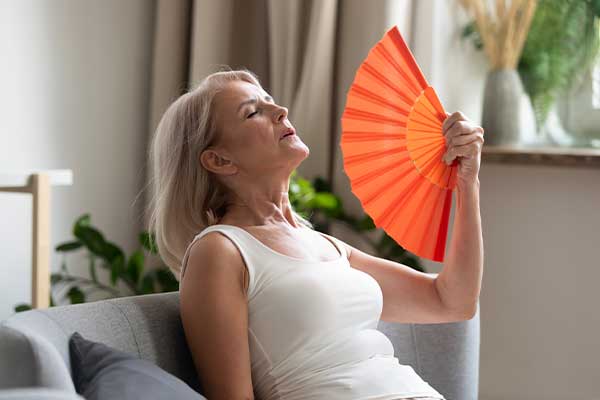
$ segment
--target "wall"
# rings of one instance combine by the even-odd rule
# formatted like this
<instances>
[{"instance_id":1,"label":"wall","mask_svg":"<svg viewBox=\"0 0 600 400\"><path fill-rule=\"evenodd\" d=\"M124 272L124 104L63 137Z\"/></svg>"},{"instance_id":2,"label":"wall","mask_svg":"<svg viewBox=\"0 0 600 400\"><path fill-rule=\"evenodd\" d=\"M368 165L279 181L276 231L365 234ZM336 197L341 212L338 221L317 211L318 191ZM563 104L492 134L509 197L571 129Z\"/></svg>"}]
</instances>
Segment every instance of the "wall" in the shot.
<instances>
[{"instance_id":1,"label":"wall","mask_svg":"<svg viewBox=\"0 0 600 400\"><path fill-rule=\"evenodd\" d=\"M481 193L481 211L485 252L485 263L480 301L481 327L480 400L530 400L587 399L600 398L598 385L600 349L597 340L600 335L600 295L596 285L600 280L600 266L597 249L600 232L600 170L589 168L564 168L549 166L526 166L483 163L480 170ZM415 55L429 81L436 89L446 109L452 111L460 110L477 123L481 123L481 105L487 62L481 53L474 51L472 45L459 39L460 30L467 20L453 2L420 0L414 14L413 28ZM428 272L440 272L442 264L425 261ZM354 206L357 200L351 194L343 199ZM454 215L454 206L451 215L451 228Z\"/></svg>"},{"instance_id":2,"label":"wall","mask_svg":"<svg viewBox=\"0 0 600 400\"><path fill-rule=\"evenodd\" d=\"M133 203L143 183L143 166L147 136L149 86L154 10L154 2L143 0L117 1L69 1L65 0L43 1L1 0L0 5L0 130L0 170L33 168L73 170L74 184L70 187L57 187L52 190L51 219L51 247L71 238L72 223L81 213L90 212L94 223L105 233L108 239L122 246L128 253L135 248L139 226L139 203ZM31 234L31 200L27 195L0 193L0 251L2 263L0 267L0 320L12 315L15 303L30 302ZM85 260L78 256L68 258L69 269L74 273L86 274ZM52 271L58 270L61 260L52 250Z\"/></svg>"}]
</instances>

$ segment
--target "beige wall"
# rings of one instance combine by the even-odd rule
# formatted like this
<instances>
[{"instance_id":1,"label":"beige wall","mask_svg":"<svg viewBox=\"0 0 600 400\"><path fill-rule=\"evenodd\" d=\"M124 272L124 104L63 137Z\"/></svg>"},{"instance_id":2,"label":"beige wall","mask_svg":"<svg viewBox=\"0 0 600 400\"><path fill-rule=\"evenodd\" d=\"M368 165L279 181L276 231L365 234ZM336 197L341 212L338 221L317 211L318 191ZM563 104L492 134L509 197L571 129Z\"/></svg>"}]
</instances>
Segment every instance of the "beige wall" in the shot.
<instances>
[{"instance_id":1,"label":"beige wall","mask_svg":"<svg viewBox=\"0 0 600 400\"><path fill-rule=\"evenodd\" d=\"M480 170L481 192L481 209L485 255L485 264L480 302L481 324L480 400L519 400L600 399L600 343L600 292L597 288L600 280L600 169L544 166L526 166L484 163ZM459 32L465 21L464 15L453 7L453 2L424 0L412 23L417 30L415 55L430 83L436 88L447 111L461 110L480 124L483 87L487 63L482 54L474 52L470 43L460 41ZM424 262L428 272L440 272L442 263ZM343 198L351 208L358 205L352 194ZM453 206L450 228L454 216Z\"/></svg>"},{"instance_id":2,"label":"beige wall","mask_svg":"<svg viewBox=\"0 0 600 400\"><path fill-rule=\"evenodd\" d=\"M137 247L139 204L134 202L143 182L143 169L147 137L149 84L154 3L144 0L119 1L67 0L40 1L0 0L0 169L63 168L73 169L74 183L72 187L57 187L52 190L51 258L53 271L59 270L61 259L53 250L56 244L71 239L72 222L82 213L91 212L92 220L110 240L124 247L128 254ZM15 303L30 302L31 234L31 200L27 195L1 193L0 199L0 320L12 315ZM87 276L87 261L77 255L69 257L68 263L72 273ZM98 275L105 279L102 269Z\"/></svg>"},{"instance_id":3,"label":"beige wall","mask_svg":"<svg viewBox=\"0 0 600 400\"><path fill-rule=\"evenodd\" d=\"M487 163L481 167L481 208L485 254L485 261L481 300L481 333L480 400L594 399L600 397L599 377L600 339L600 293L597 288L600 277L598 249L600 234L600 169L545 166L524 166ZM439 7L436 11L448 18L438 18L439 57L435 64L437 82L442 88L442 99L454 109L463 110L480 122L485 61L481 54L470 55L472 47L466 52L457 35L463 23L462 14Z\"/></svg>"}]
</instances>

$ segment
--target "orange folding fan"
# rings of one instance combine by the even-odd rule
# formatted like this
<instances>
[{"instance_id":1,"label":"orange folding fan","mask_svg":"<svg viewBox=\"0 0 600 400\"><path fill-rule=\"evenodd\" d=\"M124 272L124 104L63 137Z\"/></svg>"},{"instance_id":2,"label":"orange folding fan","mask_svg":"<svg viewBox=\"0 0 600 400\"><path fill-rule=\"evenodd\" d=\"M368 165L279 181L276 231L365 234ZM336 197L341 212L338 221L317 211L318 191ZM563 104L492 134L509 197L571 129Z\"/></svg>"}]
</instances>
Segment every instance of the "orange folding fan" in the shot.
<instances>
[{"instance_id":1,"label":"orange folding fan","mask_svg":"<svg viewBox=\"0 0 600 400\"><path fill-rule=\"evenodd\" d=\"M397 27L392 27L370 51L358 70L347 96L347 101L342 117L341 149L343 154L344 169L350 180L352 192L359 198L365 212L373 219L375 225L381 228L400 245L417 256L441 262L444 258L449 216L452 200L452 192L456 184L457 160L448 166L441 159L446 151L446 144L442 132L442 123L446 118L446 114L433 88L428 84Z\"/></svg>"}]
</instances>

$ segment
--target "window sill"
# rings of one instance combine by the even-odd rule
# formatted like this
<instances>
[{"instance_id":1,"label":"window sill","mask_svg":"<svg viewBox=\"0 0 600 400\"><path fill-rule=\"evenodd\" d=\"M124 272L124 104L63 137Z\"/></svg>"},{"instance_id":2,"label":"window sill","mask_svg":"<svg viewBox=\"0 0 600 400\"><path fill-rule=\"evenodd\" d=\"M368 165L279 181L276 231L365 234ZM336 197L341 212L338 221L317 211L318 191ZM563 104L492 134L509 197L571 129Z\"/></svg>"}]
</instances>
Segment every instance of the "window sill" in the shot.
<instances>
[{"instance_id":1,"label":"window sill","mask_svg":"<svg viewBox=\"0 0 600 400\"><path fill-rule=\"evenodd\" d=\"M543 165L563 166L572 167L587 167L600 168L600 148L552 147L530 147L500 146L484 145L482 151L482 162L510 164Z\"/></svg>"}]
</instances>

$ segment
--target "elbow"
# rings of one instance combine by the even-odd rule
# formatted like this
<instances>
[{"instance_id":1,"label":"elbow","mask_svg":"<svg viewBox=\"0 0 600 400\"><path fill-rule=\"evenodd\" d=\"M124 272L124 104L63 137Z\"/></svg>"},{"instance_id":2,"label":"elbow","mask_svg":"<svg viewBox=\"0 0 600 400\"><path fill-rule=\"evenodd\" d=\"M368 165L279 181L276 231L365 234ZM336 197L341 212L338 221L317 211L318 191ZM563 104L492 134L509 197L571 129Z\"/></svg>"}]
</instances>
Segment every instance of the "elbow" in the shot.
<instances>
[{"instance_id":1,"label":"elbow","mask_svg":"<svg viewBox=\"0 0 600 400\"><path fill-rule=\"evenodd\" d=\"M469 306L462 307L459 309L456 308L449 311L449 314L452 315L452 319L454 322L467 321L473 319L477 315L479 306L478 301Z\"/></svg>"},{"instance_id":2,"label":"elbow","mask_svg":"<svg viewBox=\"0 0 600 400\"><path fill-rule=\"evenodd\" d=\"M474 318L477 314L479 306L479 302L477 301L474 303L469 307L464 310L461 318L464 320L470 320Z\"/></svg>"}]
</instances>

